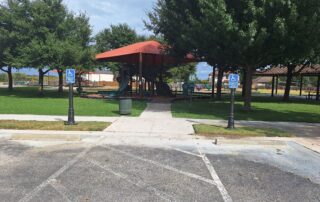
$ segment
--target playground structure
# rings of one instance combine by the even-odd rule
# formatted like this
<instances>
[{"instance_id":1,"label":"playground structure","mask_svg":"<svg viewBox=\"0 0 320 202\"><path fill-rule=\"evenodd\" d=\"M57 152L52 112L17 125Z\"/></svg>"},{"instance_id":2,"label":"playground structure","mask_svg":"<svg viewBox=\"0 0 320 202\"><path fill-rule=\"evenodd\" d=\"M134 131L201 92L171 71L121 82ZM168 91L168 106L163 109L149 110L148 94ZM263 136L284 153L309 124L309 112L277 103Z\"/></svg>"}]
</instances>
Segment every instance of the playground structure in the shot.
<instances>
[{"instance_id":1,"label":"playground structure","mask_svg":"<svg viewBox=\"0 0 320 202\"><path fill-rule=\"evenodd\" d=\"M120 86L117 92L113 92L110 96L122 96L133 92L133 81L135 77L136 93L141 98L145 97L146 95L173 96L169 85L163 81L163 73L165 65L174 65L183 63L194 62L196 61L192 55L188 55L183 59L171 57L166 54L166 47L155 41L147 41L145 42L141 42L99 54L95 57L98 61L115 62L122 63L120 71L119 82Z\"/></svg>"}]
</instances>

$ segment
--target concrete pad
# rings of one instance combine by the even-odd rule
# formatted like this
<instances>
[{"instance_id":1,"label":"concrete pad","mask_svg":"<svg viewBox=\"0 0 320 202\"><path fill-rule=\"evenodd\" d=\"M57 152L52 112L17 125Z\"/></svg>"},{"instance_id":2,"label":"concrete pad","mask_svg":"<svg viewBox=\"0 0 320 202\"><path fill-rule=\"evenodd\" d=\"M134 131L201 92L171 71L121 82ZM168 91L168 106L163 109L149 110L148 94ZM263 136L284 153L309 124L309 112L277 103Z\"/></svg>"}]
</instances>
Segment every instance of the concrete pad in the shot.
<instances>
[{"instance_id":1,"label":"concrete pad","mask_svg":"<svg viewBox=\"0 0 320 202\"><path fill-rule=\"evenodd\" d=\"M134 118L122 117L115 122L104 131L107 132L119 132L123 133L126 132L129 134L133 134L138 133L145 134L149 136L160 135L158 134L165 136L172 135L173 138L176 135L189 135L194 133L193 127L189 124L183 120L168 119L146 118Z\"/></svg>"}]
</instances>

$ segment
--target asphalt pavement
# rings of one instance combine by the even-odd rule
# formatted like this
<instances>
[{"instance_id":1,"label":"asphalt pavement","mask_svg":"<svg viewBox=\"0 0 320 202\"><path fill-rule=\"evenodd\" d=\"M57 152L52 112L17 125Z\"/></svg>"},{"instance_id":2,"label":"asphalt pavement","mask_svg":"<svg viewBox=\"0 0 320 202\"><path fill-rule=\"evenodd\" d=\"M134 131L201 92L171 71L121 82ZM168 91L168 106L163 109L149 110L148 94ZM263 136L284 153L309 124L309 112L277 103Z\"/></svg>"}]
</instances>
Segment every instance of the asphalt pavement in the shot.
<instances>
[{"instance_id":1,"label":"asphalt pavement","mask_svg":"<svg viewBox=\"0 0 320 202\"><path fill-rule=\"evenodd\" d=\"M192 146L174 145L167 146L163 145L148 147L144 146L112 145L103 140L92 143L76 142L48 144L29 141L16 141L0 140L0 201L121 201L298 201L320 201L320 155L296 144L292 143L285 145L268 146L244 145L202 145L196 143Z\"/></svg>"}]
</instances>

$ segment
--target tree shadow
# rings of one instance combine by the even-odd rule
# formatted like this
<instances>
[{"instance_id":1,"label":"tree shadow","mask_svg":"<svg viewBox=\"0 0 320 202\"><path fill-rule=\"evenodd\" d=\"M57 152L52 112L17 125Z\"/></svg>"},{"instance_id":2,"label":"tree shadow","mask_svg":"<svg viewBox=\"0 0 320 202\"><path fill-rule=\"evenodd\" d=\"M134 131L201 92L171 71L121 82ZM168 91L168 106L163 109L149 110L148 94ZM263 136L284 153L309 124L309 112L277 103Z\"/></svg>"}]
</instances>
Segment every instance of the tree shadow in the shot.
<instances>
[{"instance_id":1,"label":"tree shadow","mask_svg":"<svg viewBox=\"0 0 320 202\"><path fill-rule=\"evenodd\" d=\"M59 98L63 99L68 98L68 92L65 91L62 93L57 92L57 90L44 90L44 91L43 95L40 95L37 88L33 87L23 87L19 88L15 88L13 91L8 91L7 89L1 88L0 89L0 96L5 96L21 98L37 98L41 99L54 98L59 99ZM77 95L75 92L74 96L77 97Z\"/></svg>"},{"instance_id":2,"label":"tree shadow","mask_svg":"<svg viewBox=\"0 0 320 202\"><path fill-rule=\"evenodd\" d=\"M320 106L315 106L314 112L304 112L279 110L275 109L265 108L253 107L252 111L245 111L242 104L237 103L235 106L235 120L260 121L269 121L292 122L299 122L320 123L320 118L319 114L320 110ZM224 120L228 120L230 105L228 102L218 101L220 102L210 101L195 101L190 104L188 103L178 102L174 104L172 108L172 112L176 114L180 117L186 116L188 118L211 118ZM283 102L284 105L288 103Z\"/></svg>"}]
</instances>

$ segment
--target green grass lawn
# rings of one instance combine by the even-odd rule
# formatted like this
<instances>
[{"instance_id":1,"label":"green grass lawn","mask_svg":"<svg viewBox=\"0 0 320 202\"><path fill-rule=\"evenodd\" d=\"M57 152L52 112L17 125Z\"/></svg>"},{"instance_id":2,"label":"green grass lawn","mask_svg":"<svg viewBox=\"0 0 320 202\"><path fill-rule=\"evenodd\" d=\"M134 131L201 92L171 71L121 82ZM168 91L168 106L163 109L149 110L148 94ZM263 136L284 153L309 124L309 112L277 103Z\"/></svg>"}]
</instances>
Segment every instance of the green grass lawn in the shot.
<instances>
[{"instance_id":1,"label":"green grass lawn","mask_svg":"<svg viewBox=\"0 0 320 202\"><path fill-rule=\"evenodd\" d=\"M28 130L46 130L77 131L102 131L110 125L112 123L104 122L77 122L76 125L65 125L64 122L59 122L37 121L26 121L4 120L0 120L0 129L7 129Z\"/></svg>"},{"instance_id":2,"label":"green grass lawn","mask_svg":"<svg viewBox=\"0 0 320 202\"><path fill-rule=\"evenodd\" d=\"M199 124L198 124L193 126L195 130L196 134L208 136L227 136L231 137L235 136L244 137L291 137L292 135L284 131L277 129L269 128L265 128L245 127L239 127L232 130L228 129L224 127L211 125Z\"/></svg>"},{"instance_id":3,"label":"green grass lawn","mask_svg":"<svg viewBox=\"0 0 320 202\"><path fill-rule=\"evenodd\" d=\"M238 120L263 121L276 121L301 122L320 123L320 103L315 101L295 100L296 101L285 102L281 101L281 98L259 97L253 97L252 107L252 111L248 112L243 110L243 103L240 97L238 97L235 106L235 119ZM219 101L209 100L196 100L191 103L187 101L179 101L175 102L172 106L172 112L174 117L186 118L205 119L220 119L226 120L228 116L229 112L230 105L228 100Z\"/></svg>"},{"instance_id":4,"label":"green grass lawn","mask_svg":"<svg viewBox=\"0 0 320 202\"><path fill-rule=\"evenodd\" d=\"M0 89L0 114L23 114L46 115L67 115L68 109L68 95L66 91L62 94L57 93L56 90L46 90L44 96L39 96L37 92L37 88L15 88L13 92L10 92L6 89ZM74 98L75 115L82 116L119 116L118 109L118 100L104 100L88 99L77 97ZM133 101L132 116L139 116L146 107L146 101Z\"/></svg>"}]
</instances>

